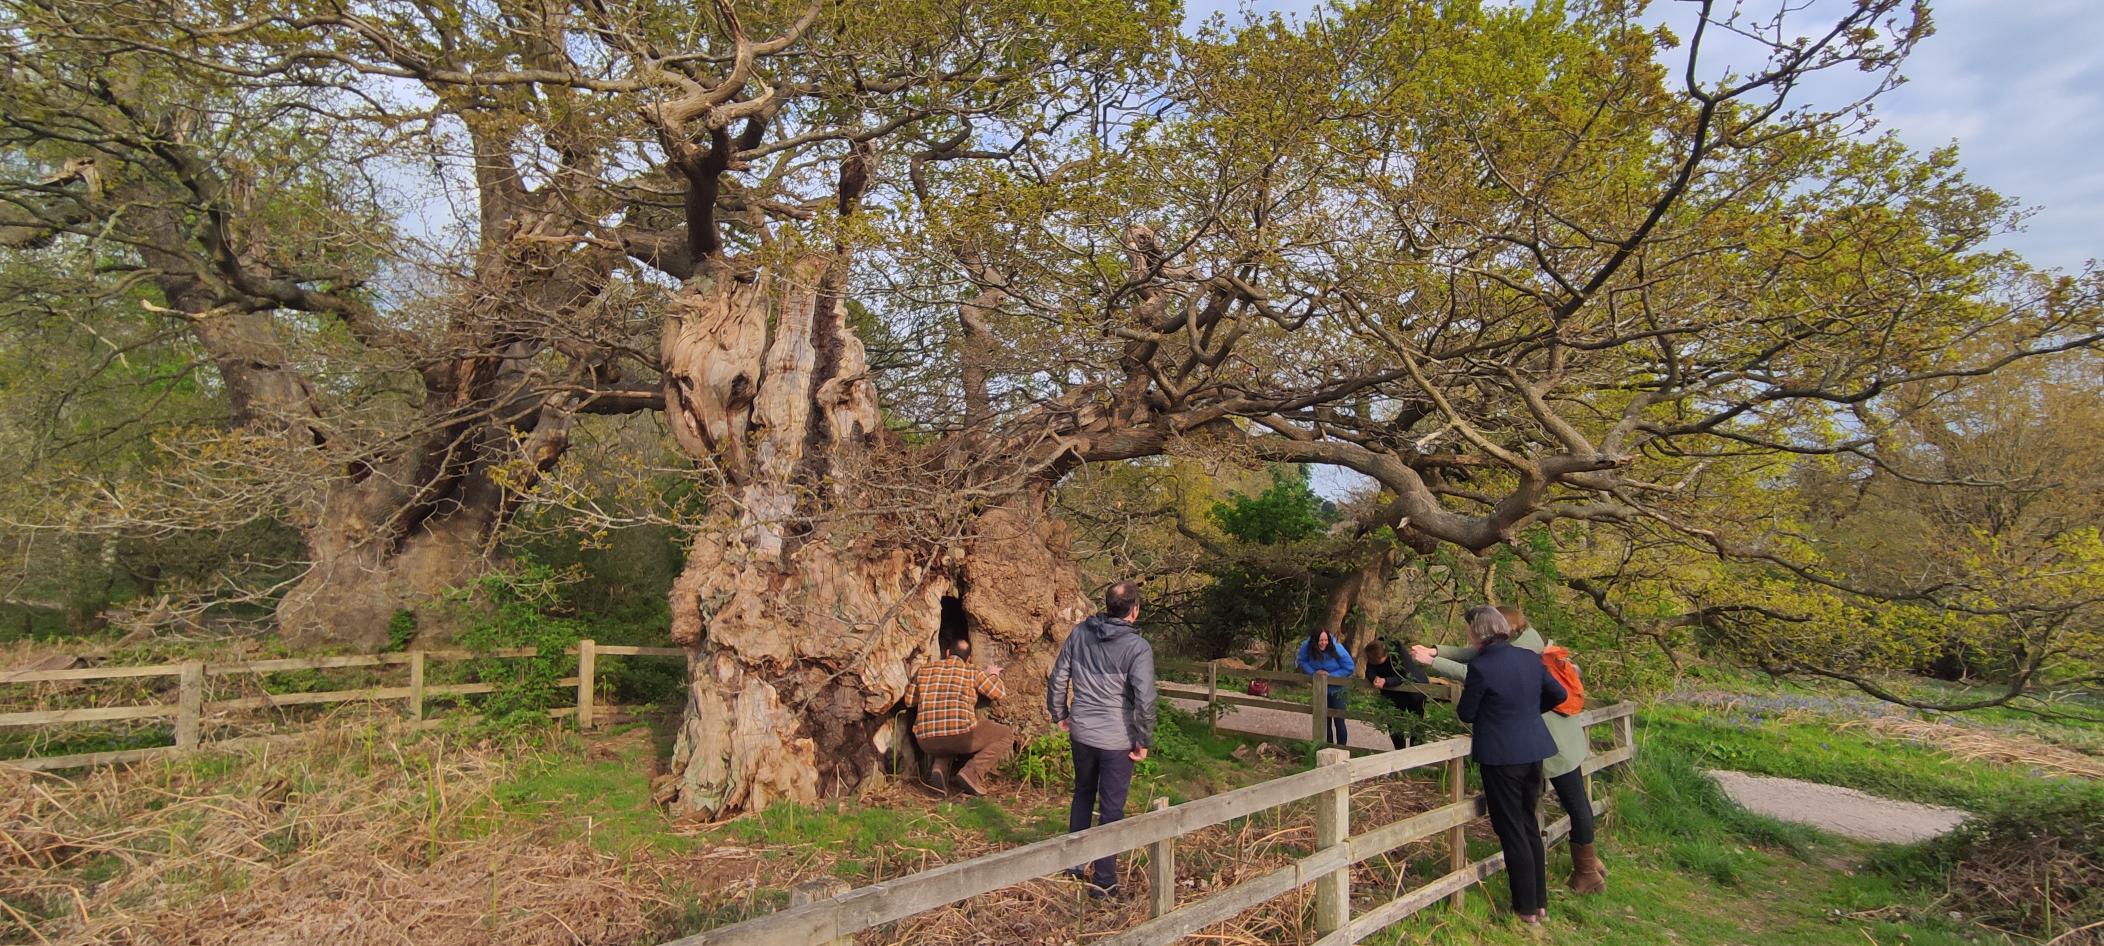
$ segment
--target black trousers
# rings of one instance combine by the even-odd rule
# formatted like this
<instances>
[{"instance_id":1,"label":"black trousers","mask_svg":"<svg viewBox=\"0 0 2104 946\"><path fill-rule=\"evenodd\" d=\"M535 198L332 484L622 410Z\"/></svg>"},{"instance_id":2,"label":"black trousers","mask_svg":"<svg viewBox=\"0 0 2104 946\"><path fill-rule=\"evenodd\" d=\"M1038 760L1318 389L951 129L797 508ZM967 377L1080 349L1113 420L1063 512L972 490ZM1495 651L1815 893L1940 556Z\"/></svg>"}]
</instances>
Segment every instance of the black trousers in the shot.
<instances>
[{"instance_id":1,"label":"black trousers","mask_svg":"<svg viewBox=\"0 0 2104 946\"><path fill-rule=\"evenodd\" d=\"M1077 832L1091 827L1092 815L1103 826L1122 820L1134 767L1128 751L1099 749L1074 741L1072 745L1076 779L1070 810L1069 832ZM1116 855L1108 855L1093 862L1093 883L1106 888L1117 883Z\"/></svg>"},{"instance_id":2,"label":"black trousers","mask_svg":"<svg viewBox=\"0 0 2104 946\"><path fill-rule=\"evenodd\" d=\"M1541 762L1518 765L1478 765L1493 828L1500 840L1515 915L1530 915L1546 907L1547 891L1544 848L1537 815L1541 791Z\"/></svg>"},{"instance_id":3,"label":"black trousers","mask_svg":"<svg viewBox=\"0 0 2104 946\"><path fill-rule=\"evenodd\" d=\"M1402 693L1383 690L1381 695L1399 711L1417 716L1421 718L1425 716L1425 705L1426 697L1417 693ZM1408 739L1403 732L1391 732L1391 741L1394 748L1399 749L1407 747Z\"/></svg>"},{"instance_id":4,"label":"black trousers","mask_svg":"<svg viewBox=\"0 0 2104 946\"><path fill-rule=\"evenodd\" d=\"M1592 844L1595 840L1594 816L1583 775L1580 770L1575 769L1550 780L1561 805L1571 819L1570 842L1576 844Z\"/></svg>"},{"instance_id":5,"label":"black trousers","mask_svg":"<svg viewBox=\"0 0 2104 946\"><path fill-rule=\"evenodd\" d=\"M1331 744L1348 747L1349 741L1346 718L1342 714L1347 709L1348 693L1343 687L1330 687L1327 696L1327 707L1334 712L1329 716L1326 730Z\"/></svg>"}]
</instances>

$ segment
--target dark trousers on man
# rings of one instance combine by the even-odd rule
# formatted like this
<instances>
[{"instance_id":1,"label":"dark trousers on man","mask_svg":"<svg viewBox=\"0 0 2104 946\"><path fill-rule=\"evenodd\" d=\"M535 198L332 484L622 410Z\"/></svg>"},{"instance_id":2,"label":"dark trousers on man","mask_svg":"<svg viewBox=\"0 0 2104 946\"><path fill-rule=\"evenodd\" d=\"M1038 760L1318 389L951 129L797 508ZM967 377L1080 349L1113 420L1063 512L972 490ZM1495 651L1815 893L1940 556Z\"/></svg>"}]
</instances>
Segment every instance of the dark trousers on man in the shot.
<instances>
[{"instance_id":1,"label":"dark trousers on man","mask_svg":"<svg viewBox=\"0 0 2104 946\"><path fill-rule=\"evenodd\" d=\"M1478 765L1492 826L1500 841L1515 914L1523 916L1531 915L1546 908L1547 890L1544 848L1537 813L1541 790L1542 767L1540 762L1515 765Z\"/></svg>"},{"instance_id":2,"label":"dark trousers on man","mask_svg":"<svg viewBox=\"0 0 2104 946\"><path fill-rule=\"evenodd\" d=\"M1122 819L1135 764L1127 749L1099 749L1074 740L1072 744L1076 780L1070 809L1069 830L1074 833L1090 828L1093 815L1100 825L1109 825ZM1108 889L1117 883L1116 855L1108 855L1094 861L1092 880L1097 886Z\"/></svg>"},{"instance_id":3,"label":"dark trousers on man","mask_svg":"<svg viewBox=\"0 0 2104 946\"><path fill-rule=\"evenodd\" d=\"M1572 826L1569 839L1572 844L1591 844L1595 842L1595 832L1594 817L1583 774L1580 770L1573 770L1550 780L1561 805L1571 819Z\"/></svg>"},{"instance_id":4,"label":"dark trousers on man","mask_svg":"<svg viewBox=\"0 0 2104 946\"><path fill-rule=\"evenodd\" d=\"M1328 719L1327 730L1330 743L1341 746L1349 746L1346 717L1343 715L1347 705L1347 691L1342 687L1330 687L1327 696L1327 705L1331 712Z\"/></svg>"},{"instance_id":5,"label":"dark trousers on man","mask_svg":"<svg viewBox=\"0 0 2104 946\"><path fill-rule=\"evenodd\" d=\"M1412 714L1422 719L1425 715L1426 696L1415 692L1405 693L1385 690L1380 693L1398 712ZM1391 731L1392 748L1399 749L1409 746L1409 737L1403 731Z\"/></svg>"},{"instance_id":6,"label":"dark trousers on man","mask_svg":"<svg viewBox=\"0 0 2104 946\"><path fill-rule=\"evenodd\" d=\"M1012 728L989 720L981 720L970 731L945 736L917 737L916 741L923 753L933 757L946 756L963 759L957 776L975 794L981 793L987 776L1007 755L1015 743L1015 733Z\"/></svg>"}]
</instances>

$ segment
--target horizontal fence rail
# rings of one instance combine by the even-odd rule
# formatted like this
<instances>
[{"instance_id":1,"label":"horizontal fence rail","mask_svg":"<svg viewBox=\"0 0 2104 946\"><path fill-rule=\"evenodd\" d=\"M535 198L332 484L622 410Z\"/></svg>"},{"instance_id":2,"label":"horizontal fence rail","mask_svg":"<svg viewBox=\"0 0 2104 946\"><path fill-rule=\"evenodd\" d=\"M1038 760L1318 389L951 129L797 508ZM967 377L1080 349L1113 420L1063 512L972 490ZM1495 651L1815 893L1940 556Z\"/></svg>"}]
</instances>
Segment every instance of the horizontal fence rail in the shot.
<instances>
[{"instance_id":1,"label":"horizontal fence rail","mask_svg":"<svg viewBox=\"0 0 2104 946\"><path fill-rule=\"evenodd\" d=\"M1338 718L1376 724L1381 722L1373 717L1328 708L1325 697L1329 686L1375 693L1419 693L1432 700L1450 703L1458 701L1460 685L1441 680L1428 684L1404 684L1378 689L1361 676L1331 678L1326 674L1306 674L1258 670L1223 664L1220 660L1201 662L1157 660L1156 670L1204 676L1205 685L1164 681L1156 683L1159 694L1173 698L1204 701L1209 711L1216 705L1237 706L1307 714L1311 721L1312 742L1328 742L1328 720ZM1223 690L1219 681L1224 677L1282 683L1307 688L1311 699L1306 703L1246 695ZM1209 713L1213 730L1268 739L1280 738L1274 734L1218 725L1217 717Z\"/></svg>"},{"instance_id":2,"label":"horizontal fence rail","mask_svg":"<svg viewBox=\"0 0 2104 946\"><path fill-rule=\"evenodd\" d=\"M52 756L37 756L0 760L0 764L37 771L131 762L201 747L203 723L210 713L343 703L402 701L412 730L437 724L424 719L426 700L431 697L462 696L495 692L499 685L485 682L426 685L426 667L434 661L539 657L536 648L504 648L481 652L459 649L416 650L396 653L218 662L196 661L149 666L98 667L45 670L0 671L0 685L165 677L179 677L176 702L170 703L0 713L0 727L40 727L96 722L175 718L174 745ZM408 685L273 694L208 701L204 699L207 678L304 670L407 667ZM632 707L596 707L594 688L598 656L686 657L684 648L602 645L588 639L562 652L579 658L578 674L555 680L555 686L576 691L576 705L549 710L551 719L574 718L580 731L592 728L602 710L615 713ZM210 741L213 746L231 746L279 736L249 737Z\"/></svg>"},{"instance_id":3,"label":"horizontal fence rail","mask_svg":"<svg viewBox=\"0 0 2104 946\"><path fill-rule=\"evenodd\" d=\"M1319 946L1353 944L1430 904L1452 896L1503 869L1502 854L1471 862L1466 856L1462 828L1486 810L1482 795L1466 796L1460 777L1472 740L1457 738L1355 758L1340 749L1325 749L1311 770L1170 807L1160 807L1116 822L804 902L774 914L668 942L661 946L777 946L848 943L855 934L962 900L1051 875L1073 865L1142 848L1151 850L1152 917L1142 924L1097 942L1117 946L1159 946L1211 926L1302 886L1316 884ZM1174 844L1178 837L1282 805L1311 799L1317 800L1317 850L1290 865L1237 883L1186 906L1175 907ZM1445 834L1451 846L1449 872L1355 918L1350 909L1349 866L1411 843ZM1446 767L1450 803L1353 836L1348 828L1348 793L1354 783L1434 765ZM1575 717L1584 727L1613 724L1614 747L1589 758L1582 768L1588 774L1629 761L1635 754L1632 705L1614 704L1582 712ZM1554 843L1569 833L1568 817L1546 828L1546 843ZM1607 811L1605 799L1592 801L1596 814Z\"/></svg>"}]
</instances>

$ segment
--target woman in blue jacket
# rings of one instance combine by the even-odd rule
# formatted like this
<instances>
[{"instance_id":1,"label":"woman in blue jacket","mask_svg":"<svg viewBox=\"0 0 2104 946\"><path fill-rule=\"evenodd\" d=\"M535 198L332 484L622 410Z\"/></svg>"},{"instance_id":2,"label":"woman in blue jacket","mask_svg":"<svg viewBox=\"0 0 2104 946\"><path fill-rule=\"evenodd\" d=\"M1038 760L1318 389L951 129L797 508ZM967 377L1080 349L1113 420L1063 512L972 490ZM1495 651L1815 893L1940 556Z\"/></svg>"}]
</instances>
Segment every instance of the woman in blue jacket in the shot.
<instances>
[{"instance_id":1,"label":"woman in blue jacket","mask_svg":"<svg viewBox=\"0 0 2104 946\"><path fill-rule=\"evenodd\" d=\"M1300 648L1297 661L1300 670L1311 675L1318 672L1325 672L1333 679L1348 679L1355 673L1356 664L1346 648L1337 645L1326 631L1318 629ZM1328 689L1327 704L1333 712L1330 719L1330 743L1337 745L1348 745L1346 721L1342 714L1346 704L1346 687L1332 684Z\"/></svg>"}]
</instances>

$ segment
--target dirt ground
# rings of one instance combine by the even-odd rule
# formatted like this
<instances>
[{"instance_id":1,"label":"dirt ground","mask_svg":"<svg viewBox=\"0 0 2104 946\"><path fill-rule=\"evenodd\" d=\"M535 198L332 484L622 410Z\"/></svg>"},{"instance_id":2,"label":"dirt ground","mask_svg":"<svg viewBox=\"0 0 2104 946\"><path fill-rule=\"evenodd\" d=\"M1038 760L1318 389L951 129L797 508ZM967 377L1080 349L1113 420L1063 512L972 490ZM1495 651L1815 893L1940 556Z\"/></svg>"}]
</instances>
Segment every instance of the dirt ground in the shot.
<instances>
[{"instance_id":1,"label":"dirt ground","mask_svg":"<svg viewBox=\"0 0 2104 946\"><path fill-rule=\"evenodd\" d=\"M1962 810L1888 799L1860 791L1801 780L1718 770L1709 773L1732 799L1750 811L1782 820L1809 825L1832 833L1873 842L1912 843L1936 837L1958 826L1969 814Z\"/></svg>"}]
</instances>

